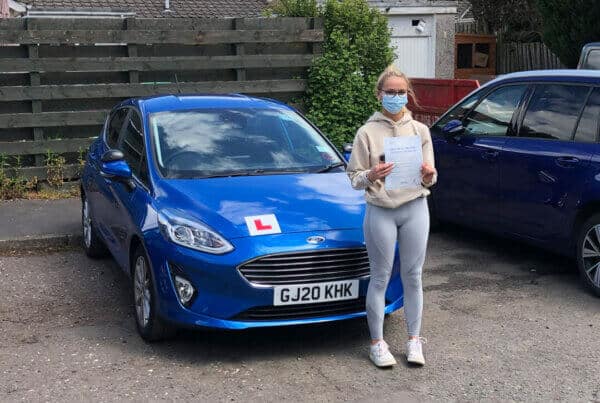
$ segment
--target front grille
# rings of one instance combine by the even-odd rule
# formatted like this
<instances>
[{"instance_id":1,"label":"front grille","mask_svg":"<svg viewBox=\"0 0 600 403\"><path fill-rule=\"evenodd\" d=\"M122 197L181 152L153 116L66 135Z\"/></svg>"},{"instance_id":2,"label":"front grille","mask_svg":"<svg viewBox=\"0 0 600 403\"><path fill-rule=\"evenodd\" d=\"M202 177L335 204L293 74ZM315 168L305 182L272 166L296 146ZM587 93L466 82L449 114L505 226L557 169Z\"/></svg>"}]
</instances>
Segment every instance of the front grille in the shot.
<instances>
[{"instance_id":1,"label":"front grille","mask_svg":"<svg viewBox=\"0 0 600 403\"><path fill-rule=\"evenodd\" d=\"M360 299L341 301L295 305L254 307L239 314L233 319L238 320L264 321L271 320L286 320L324 317L334 315L340 315L356 313L365 311L365 298L361 297Z\"/></svg>"},{"instance_id":2,"label":"front grille","mask_svg":"<svg viewBox=\"0 0 600 403\"><path fill-rule=\"evenodd\" d=\"M253 284L262 285L277 285L300 284L343 280L369 276L369 263L366 248L362 248L342 249L328 249L272 255L265 256L242 264L238 268L243 276Z\"/></svg>"}]
</instances>

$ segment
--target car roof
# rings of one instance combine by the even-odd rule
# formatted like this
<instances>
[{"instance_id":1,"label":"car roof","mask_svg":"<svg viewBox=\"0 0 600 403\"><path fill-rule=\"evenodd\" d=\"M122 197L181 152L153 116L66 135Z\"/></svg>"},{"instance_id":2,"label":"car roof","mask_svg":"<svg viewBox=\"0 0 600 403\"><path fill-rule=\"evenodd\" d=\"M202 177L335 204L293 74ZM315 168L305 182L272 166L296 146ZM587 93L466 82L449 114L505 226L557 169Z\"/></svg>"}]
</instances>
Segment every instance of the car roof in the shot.
<instances>
[{"instance_id":1,"label":"car roof","mask_svg":"<svg viewBox=\"0 0 600 403\"><path fill-rule=\"evenodd\" d=\"M119 106L128 105L136 105L147 113L151 113L169 111L220 108L265 108L290 109L290 107L281 102L272 99L252 97L240 94L178 94L176 95L164 95L139 98L134 98L123 101Z\"/></svg>"},{"instance_id":2,"label":"car roof","mask_svg":"<svg viewBox=\"0 0 600 403\"><path fill-rule=\"evenodd\" d=\"M563 70L538 70L519 72L502 75L484 85L485 87L499 83L514 82L548 81L575 82L595 84L600 84L600 70L561 69Z\"/></svg>"},{"instance_id":3,"label":"car roof","mask_svg":"<svg viewBox=\"0 0 600 403\"><path fill-rule=\"evenodd\" d=\"M591 48L600 47L600 42L592 42L584 45L582 49L586 49Z\"/></svg>"}]
</instances>

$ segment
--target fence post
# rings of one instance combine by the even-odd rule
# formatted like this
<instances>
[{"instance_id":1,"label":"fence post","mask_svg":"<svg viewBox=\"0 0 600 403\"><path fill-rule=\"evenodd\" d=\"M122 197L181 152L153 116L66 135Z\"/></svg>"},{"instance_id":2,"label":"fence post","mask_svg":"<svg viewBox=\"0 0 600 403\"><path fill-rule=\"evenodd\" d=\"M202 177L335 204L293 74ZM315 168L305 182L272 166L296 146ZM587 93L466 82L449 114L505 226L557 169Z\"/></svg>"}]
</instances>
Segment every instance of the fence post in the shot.
<instances>
[{"instance_id":1,"label":"fence post","mask_svg":"<svg viewBox=\"0 0 600 403\"><path fill-rule=\"evenodd\" d=\"M241 30L245 29L245 23L243 18L234 18L233 30ZM246 68L237 68L236 71L237 81L246 81ZM238 56L243 56L245 53L245 48L244 44L236 43L235 46L235 54Z\"/></svg>"},{"instance_id":2,"label":"fence post","mask_svg":"<svg viewBox=\"0 0 600 403\"><path fill-rule=\"evenodd\" d=\"M320 29L320 30L324 29L324 23L322 18L318 18L312 17L310 23L310 29ZM313 55L320 54L323 52L323 42L312 42L311 44L311 48Z\"/></svg>"},{"instance_id":3,"label":"fence post","mask_svg":"<svg viewBox=\"0 0 600 403\"><path fill-rule=\"evenodd\" d=\"M138 45L133 45L128 43L127 45L128 57L138 57ZM131 70L129 72L129 82L133 84L135 83L139 83L139 71ZM125 30L129 30L135 27L135 19L130 17L126 18L125 25Z\"/></svg>"},{"instance_id":4,"label":"fence post","mask_svg":"<svg viewBox=\"0 0 600 403\"><path fill-rule=\"evenodd\" d=\"M35 59L39 58L39 47L38 43L33 45L28 45L28 59ZM41 84L41 80L39 71L30 71L30 86L38 86ZM33 136L35 141L40 141L44 139L43 128L39 127L33 127ZM38 113L42 112L42 102L39 100L32 100L32 113ZM44 160L43 155L38 154L34 156L35 160L35 166L44 166ZM27 31L31 29L31 24L32 20L28 19L26 22L27 26Z\"/></svg>"}]
</instances>

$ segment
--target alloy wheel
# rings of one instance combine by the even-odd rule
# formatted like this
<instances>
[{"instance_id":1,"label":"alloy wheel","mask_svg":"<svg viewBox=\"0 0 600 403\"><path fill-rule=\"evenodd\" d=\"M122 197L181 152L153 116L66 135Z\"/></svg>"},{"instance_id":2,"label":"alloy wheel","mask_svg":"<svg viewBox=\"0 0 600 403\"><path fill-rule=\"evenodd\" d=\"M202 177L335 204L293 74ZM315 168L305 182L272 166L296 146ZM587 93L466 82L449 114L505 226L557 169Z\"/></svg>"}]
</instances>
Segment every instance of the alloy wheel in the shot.
<instances>
[{"instance_id":1,"label":"alloy wheel","mask_svg":"<svg viewBox=\"0 0 600 403\"><path fill-rule=\"evenodd\" d=\"M82 221L83 231L83 236L86 248L90 248L92 240L92 220L91 220L87 198L84 198L83 205Z\"/></svg>"},{"instance_id":2,"label":"alloy wheel","mask_svg":"<svg viewBox=\"0 0 600 403\"><path fill-rule=\"evenodd\" d=\"M586 234L583 242L582 253L583 268L588 279L595 287L600 287L600 224L599 224L592 227Z\"/></svg>"},{"instance_id":3,"label":"alloy wheel","mask_svg":"<svg viewBox=\"0 0 600 403\"><path fill-rule=\"evenodd\" d=\"M151 311L150 300L151 296L150 291L150 280L147 265L144 257L138 256L135 264L134 285L135 308L138 322L144 329L148 324L150 316L150 309Z\"/></svg>"}]
</instances>

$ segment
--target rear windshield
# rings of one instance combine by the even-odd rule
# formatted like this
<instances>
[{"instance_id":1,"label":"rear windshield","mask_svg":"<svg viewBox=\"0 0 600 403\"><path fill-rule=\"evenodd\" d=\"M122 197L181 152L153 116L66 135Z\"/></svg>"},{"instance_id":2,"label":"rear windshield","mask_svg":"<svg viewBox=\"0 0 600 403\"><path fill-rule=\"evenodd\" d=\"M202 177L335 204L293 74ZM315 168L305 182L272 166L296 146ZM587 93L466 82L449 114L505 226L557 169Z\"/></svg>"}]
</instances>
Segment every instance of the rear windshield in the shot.
<instances>
[{"instance_id":1,"label":"rear windshield","mask_svg":"<svg viewBox=\"0 0 600 403\"><path fill-rule=\"evenodd\" d=\"M343 165L337 153L321 135L297 113L288 110L278 109L243 108L238 109L205 109L155 113L150 115L150 123L154 150L159 170L165 178L196 178L222 176L274 174L293 172L314 172L323 170L333 166Z\"/></svg>"},{"instance_id":2,"label":"rear windshield","mask_svg":"<svg viewBox=\"0 0 600 403\"><path fill-rule=\"evenodd\" d=\"M599 70L600 68L600 49L592 49L588 54L584 64L582 67L584 69L594 69Z\"/></svg>"}]
</instances>

